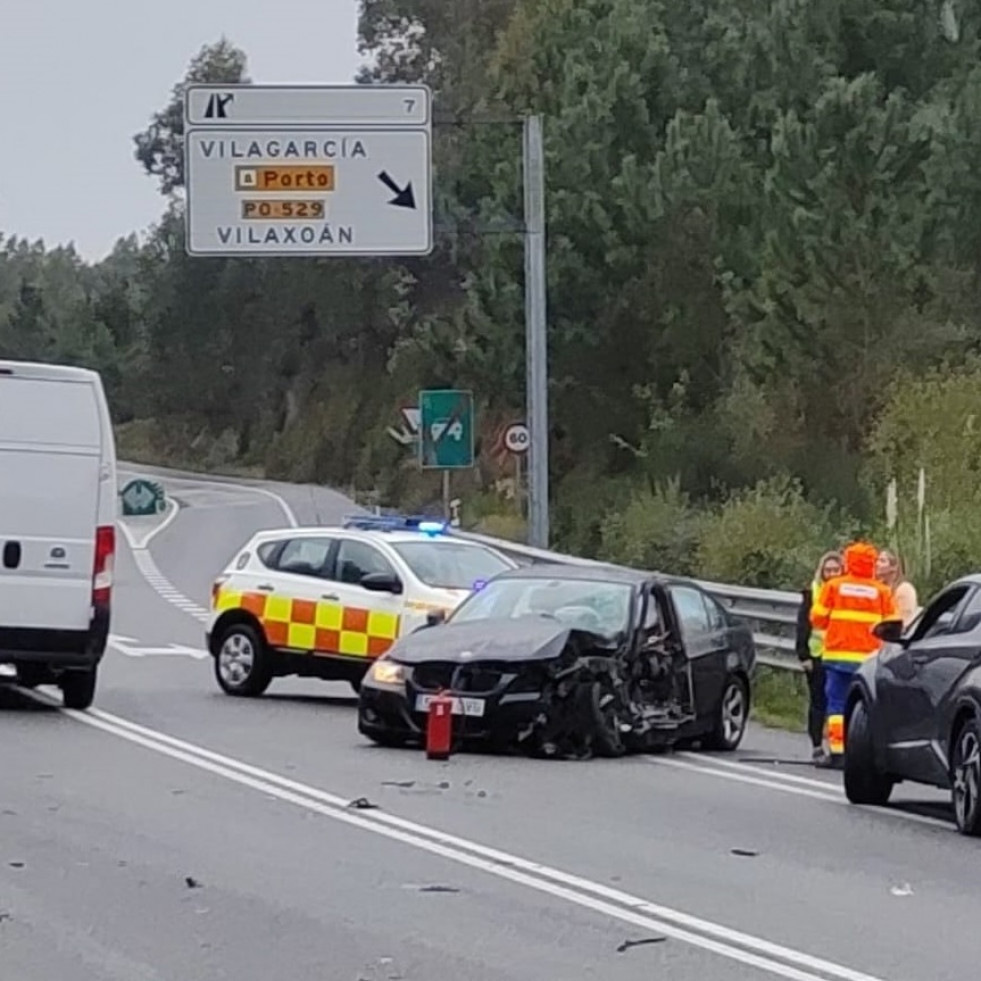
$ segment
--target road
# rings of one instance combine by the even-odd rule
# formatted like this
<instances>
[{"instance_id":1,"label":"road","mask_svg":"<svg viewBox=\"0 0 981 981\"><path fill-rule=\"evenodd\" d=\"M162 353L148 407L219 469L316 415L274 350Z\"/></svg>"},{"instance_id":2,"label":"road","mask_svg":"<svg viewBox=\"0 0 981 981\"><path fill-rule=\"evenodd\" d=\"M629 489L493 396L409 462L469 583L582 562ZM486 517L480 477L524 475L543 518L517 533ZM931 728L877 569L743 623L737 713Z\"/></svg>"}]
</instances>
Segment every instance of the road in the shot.
<instances>
[{"instance_id":1,"label":"road","mask_svg":"<svg viewBox=\"0 0 981 981\"><path fill-rule=\"evenodd\" d=\"M56 691L0 687L0 741L4 759L0 811L0 977L14 981L270 981L457 981L641 981L737 981L775 977L809 981L959 981L974 974L981 949L976 843L954 833L943 794L901 785L889 810L847 806L837 776L803 766L807 745L800 737L752 728L741 752L722 758L698 753L577 763L461 755L437 764L419 752L374 748L355 732L353 692L345 685L282 679L261 700L233 700L219 692L202 645L210 580L253 530L299 522L336 522L352 506L330 490L168 476L162 482L179 505L160 519L127 519L117 559L114 635L91 711L62 711Z\"/></svg>"}]
</instances>

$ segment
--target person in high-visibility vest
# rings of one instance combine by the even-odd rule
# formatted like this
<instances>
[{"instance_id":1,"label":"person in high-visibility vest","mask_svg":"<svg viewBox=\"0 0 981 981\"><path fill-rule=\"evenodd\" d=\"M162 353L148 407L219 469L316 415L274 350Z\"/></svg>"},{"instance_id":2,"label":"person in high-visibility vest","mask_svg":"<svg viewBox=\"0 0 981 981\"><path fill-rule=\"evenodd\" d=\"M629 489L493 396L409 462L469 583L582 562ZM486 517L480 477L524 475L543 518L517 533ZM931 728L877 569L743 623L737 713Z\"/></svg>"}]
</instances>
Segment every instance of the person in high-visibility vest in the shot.
<instances>
[{"instance_id":1,"label":"person in high-visibility vest","mask_svg":"<svg viewBox=\"0 0 981 981\"><path fill-rule=\"evenodd\" d=\"M844 726L844 704L851 675L869 657L879 650L881 642L872 632L873 626L885 620L898 618L897 606L891 589L876 578L877 549L869 543L855 542L844 550L844 574L829 580L823 585L810 613L810 623L815 629L824 631L823 656L828 739L830 754L820 765L837 767L841 763L845 749Z\"/></svg>"},{"instance_id":2,"label":"person in high-visibility vest","mask_svg":"<svg viewBox=\"0 0 981 981\"><path fill-rule=\"evenodd\" d=\"M813 628L810 622L810 611L824 583L843 573L843 559L839 551L830 551L823 555L816 569L814 579L810 587L802 591L802 601L798 614L796 644L796 652L806 676L809 696L808 715L808 734L811 741L813 761L818 764L826 755L823 744L826 710L825 689L825 675L822 663L824 631Z\"/></svg>"}]
</instances>

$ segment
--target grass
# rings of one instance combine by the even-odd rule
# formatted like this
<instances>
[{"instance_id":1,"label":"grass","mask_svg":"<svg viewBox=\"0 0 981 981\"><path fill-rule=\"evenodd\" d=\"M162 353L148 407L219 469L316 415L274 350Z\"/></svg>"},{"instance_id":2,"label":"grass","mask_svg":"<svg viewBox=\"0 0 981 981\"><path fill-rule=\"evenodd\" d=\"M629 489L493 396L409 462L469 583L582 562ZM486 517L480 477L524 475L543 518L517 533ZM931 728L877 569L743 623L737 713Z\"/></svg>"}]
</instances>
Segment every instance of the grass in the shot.
<instances>
[{"instance_id":1,"label":"grass","mask_svg":"<svg viewBox=\"0 0 981 981\"><path fill-rule=\"evenodd\" d=\"M802 672L776 669L761 665L757 670L753 683L754 703L751 715L754 720L765 726L801 733L805 732L808 701L808 690L805 676Z\"/></svg>"}]
</instances>

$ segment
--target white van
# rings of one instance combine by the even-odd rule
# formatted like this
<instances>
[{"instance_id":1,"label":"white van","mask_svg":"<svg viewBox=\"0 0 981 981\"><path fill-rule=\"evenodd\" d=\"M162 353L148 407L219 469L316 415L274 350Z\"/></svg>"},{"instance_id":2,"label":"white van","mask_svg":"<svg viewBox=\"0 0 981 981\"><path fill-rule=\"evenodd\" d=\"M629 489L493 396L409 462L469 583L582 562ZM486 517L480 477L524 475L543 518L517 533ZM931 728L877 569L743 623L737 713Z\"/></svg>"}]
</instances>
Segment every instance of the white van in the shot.
<instances>
[{"instance_id":1,"label":"white van","mask_svg":"<svg viewBox=\"0 0 981 981\"><path fill-rule=\"evenodd\" d=\"M61 686L65 706L84 710L93 702L98 668L108 641L117 511L116 449L108 406L99 373L75 367L0 360L0 664L14 664L20 685L31 687L49 682Z\"/></svg>"}]
</instances>

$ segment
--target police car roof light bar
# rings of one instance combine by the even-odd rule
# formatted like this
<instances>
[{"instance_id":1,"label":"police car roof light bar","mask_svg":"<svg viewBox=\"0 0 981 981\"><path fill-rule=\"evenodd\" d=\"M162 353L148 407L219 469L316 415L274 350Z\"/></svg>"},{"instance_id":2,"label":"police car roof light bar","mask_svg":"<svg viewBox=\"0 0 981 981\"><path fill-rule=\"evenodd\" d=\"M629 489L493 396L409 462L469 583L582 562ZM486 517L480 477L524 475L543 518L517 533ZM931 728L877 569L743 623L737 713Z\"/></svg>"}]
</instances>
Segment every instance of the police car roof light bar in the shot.
<instances>
[{"instance_id":1,"label":"police car roof light bar","mask_svg":"<svg viewBox=\"0 0 981 981\"><path fill-rule=\"evenodd\" d=\"M378 515L354 515L344 518L343 527L363 530L382 531L418 531L430 535L445 533L446 523L422 516Z\"/></svg>"}]
</instances>

